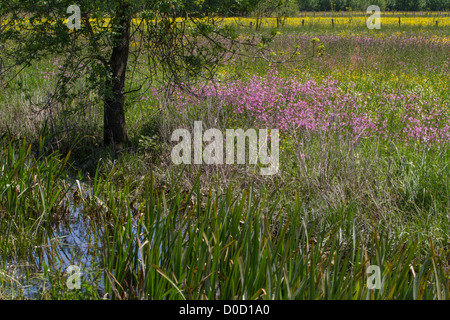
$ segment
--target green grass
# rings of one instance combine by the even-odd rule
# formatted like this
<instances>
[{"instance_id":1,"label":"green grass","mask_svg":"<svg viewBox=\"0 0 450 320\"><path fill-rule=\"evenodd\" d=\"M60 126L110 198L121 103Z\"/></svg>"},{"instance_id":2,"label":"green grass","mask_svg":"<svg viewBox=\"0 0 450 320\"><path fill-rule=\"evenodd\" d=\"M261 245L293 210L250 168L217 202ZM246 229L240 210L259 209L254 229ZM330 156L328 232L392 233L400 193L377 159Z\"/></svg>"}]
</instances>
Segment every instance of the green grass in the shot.
<instances>
[{"instance_id":1,"label":"green grass","mask_svg":"<svg viewBox=\"0 0 450 320\"><path fill-rule=\"evenodd\" d=\"M24 141L3 138L0 144L0 162L2 166L2 174L0 180L0 192L1 196L0 207L2 218L0 222L2 232L0 236L1 254L3 260L11 255L22 255L22 248L27 248L40 241L47 234L47 230L53 221L64 218L65 208L63 204L68 188L67 183L63 180L67 179L67 162L70 156L62 157L56 153L45 156L32 155L31 146Z\"/></svg>"},{"instance_id":2,"label":"green grass","mask_svg":"<svg viewBox=\"0 0 450 320\"><path fill-rule=\"evenodd\" d=\"M154 179L151 175L145 179L145 198L136 209L130 203L135 200L127 194L128 188L118 190L106 180L101 184L108 200L97 223L103 240L103 257L105 272L105 289L109 296L118 299L128 298L169 299L447 299L449 292L448 270L443 259L445 245L437 250L435 240L419 233L412 235L393 235L381 226L363 224L355 207L346 206L333 213L333 217L312 214L304 200L296 191L293 197L285 190L278 192L250 187L236 196L230 187L223 194L201 193L199 180L190 192L160 191L156 188ZM367 288L367 268L370 264L380 266L382 273L382 289L373 291Z\"/></svg>"}]
</instances>

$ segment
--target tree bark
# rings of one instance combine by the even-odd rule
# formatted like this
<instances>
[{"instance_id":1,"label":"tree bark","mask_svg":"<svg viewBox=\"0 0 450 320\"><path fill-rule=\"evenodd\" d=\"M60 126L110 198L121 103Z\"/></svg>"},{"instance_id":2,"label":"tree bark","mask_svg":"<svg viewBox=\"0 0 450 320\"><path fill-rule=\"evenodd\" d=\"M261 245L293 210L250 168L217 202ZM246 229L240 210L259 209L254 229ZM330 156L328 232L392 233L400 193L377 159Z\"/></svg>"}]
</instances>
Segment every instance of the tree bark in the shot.
<instances>
[{"instance_id":1,"label":"tree bark","mask_svg":"<svg viewBox=\"0 0 450 320\"><path fill-rule=\"evenodd\" d=\"M131 22L126 11L126 6L122 6L117 14L120 18L117 38L113 48L109 64L111 74L111 78L107 80L104 104L104 141L105 145L115 144L119 147L128 142L127 132L126 128L124 107L125 101L125 87L126 71L129 53L130 33L130 26Z\"/></svg>"}]
</instances>

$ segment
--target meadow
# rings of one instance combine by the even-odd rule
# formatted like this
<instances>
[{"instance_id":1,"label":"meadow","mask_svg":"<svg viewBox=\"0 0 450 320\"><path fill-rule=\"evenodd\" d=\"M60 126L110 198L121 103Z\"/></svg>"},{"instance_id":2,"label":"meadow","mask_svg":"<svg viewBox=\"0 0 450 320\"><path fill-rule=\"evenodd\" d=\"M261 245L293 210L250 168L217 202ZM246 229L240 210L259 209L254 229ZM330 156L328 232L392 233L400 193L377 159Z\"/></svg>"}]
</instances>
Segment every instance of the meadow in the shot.
<instances>
[{"instance_id":1,"label":"meadow","mask_svg":"<svg viewBox=\"0 0 450 320\"><path fill-rule=\"evenodd\" d=\"M49 100L64 58L57 55L47 57L19 74L0 95L0 170L0 299L396 299L450 299L449 225L450 221L449 168L450 109L450 17L445 13L386 13L380 30L368 30L363 14L301 13L299 17L286 19L264 52L256 44L276 28L276 19L265 19L257 32L251 18L226 18L219 22L236 26L242 45L237 55L229 55L218 69L214 81L197 83L185 91L157 81L127 96L126 115L131 145L119 154L102 146L102 105L95 93L86 93L81 85L70 106L56 104L46 108L38 108ZM171 133L178 128L192 129L194 121L201 121L206 128L280 129L280 168L275 176L260 176L259 165L173 165ZM66 288L67 266L80 265L83 274L79 291ZM369 265L381 268L381 288L368 287ZM131 71L130 87L139 80L139 72Z\"/></svg>"}]
</instances>

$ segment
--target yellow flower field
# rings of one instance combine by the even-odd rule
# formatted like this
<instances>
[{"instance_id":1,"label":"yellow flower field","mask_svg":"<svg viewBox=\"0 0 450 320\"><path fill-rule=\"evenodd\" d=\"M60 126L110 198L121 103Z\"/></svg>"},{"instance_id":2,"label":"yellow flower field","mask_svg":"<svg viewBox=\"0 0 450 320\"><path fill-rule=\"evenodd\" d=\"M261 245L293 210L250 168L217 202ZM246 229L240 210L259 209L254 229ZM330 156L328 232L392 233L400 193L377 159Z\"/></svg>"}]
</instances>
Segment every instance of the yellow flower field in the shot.
<instances>
[{"instance_id":1,"label":"yellow flower field","mask_svg":"<svg viewBox=\"0 0 450 320\"><path fill-rule=\"evenodd\" d=\"M353 16L346 14L348 16L333 16L331 13L330 16L319 16L289 17L285 19L285 26L291 27L310 26L331 26L333 22L337 26L348 26L357 27L366 25L366 20L371 15L361 16L362 15ZM400 21L400 26L425 27L436 26L436 22L438 23L438 27L450 27L450 16L440 16L434 15L425 17L421 16L401 16L403 15L393 16L389 15L383 16L383 13L381 16L381 26L398 26ZM249 26L250 23L255 24L257 19L255 18L229 17L227 18L220 18L218 22L225 25ZM262 18L262 26L271 28L277 26L277 19L269 17L271 18ZM103 21L102 25L105 26L109 24L111 19L105 18ZM133 24L137 25L141 23L142 19L133 19ZM175 20L179 23L185 21L185 18L178 18ZM0 25L4 25L8 23L7 19L0 22ZM30 23L28 20L21 21L26 25ZM89 19L93 23L99 22L95 19ZM66 23L67 19L63 22Z\"/></svg>"},{"instance_id":2,"label":"yellow flower field","mask_svg":"<svg viewBox=\"0 0 450 320\"><path fill-rule=\"evenodd\" d=\"M331 26L333 22L337 26L366 26L366 20L369 16L368 14L367 17L362 16L354 17L308 17L285 18L285 26L294 27L299 27L303 25L303 21L305 26ZM381 16L381 26L399 26L399 17L401 26L409 26L420 27L435 26L437 21L439 27L450 27L450 17L401 17L391 16L385 17ZM224 18L223 20L224 24L229 25L238 24L236 25L247 26L251 23L256 24L256 18ZM263 27L276 27L277 23L276 18L264 18L262 24Z\"/></svg>"}]
</instances>

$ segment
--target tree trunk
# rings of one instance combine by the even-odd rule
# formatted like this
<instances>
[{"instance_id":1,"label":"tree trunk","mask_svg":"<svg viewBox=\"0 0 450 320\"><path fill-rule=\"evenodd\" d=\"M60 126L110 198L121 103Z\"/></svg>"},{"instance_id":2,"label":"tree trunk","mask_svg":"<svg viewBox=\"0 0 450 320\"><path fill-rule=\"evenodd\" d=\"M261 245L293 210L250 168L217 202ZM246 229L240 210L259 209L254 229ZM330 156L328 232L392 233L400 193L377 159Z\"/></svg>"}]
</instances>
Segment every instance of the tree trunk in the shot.
<instances>
[{"instance_id":1,"label":"tree trunk","mask_svg":"<svg viewBox=\"0 0 450 320\"><path fill-rule=\"evenodd\" d=\"M126 71L129 53L130 29L131 22L126 12L127 8L124 5L117 14L120 18L116 42L113 48L111 57L109 62L111 77L107 82L104 104L104 141L105 145L115 144L119 147L128 142L125 119L124 105L125 103L125 87Z\"/></svg>"}]
</instances>

